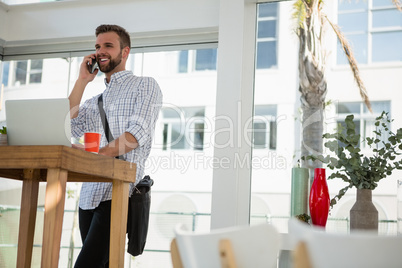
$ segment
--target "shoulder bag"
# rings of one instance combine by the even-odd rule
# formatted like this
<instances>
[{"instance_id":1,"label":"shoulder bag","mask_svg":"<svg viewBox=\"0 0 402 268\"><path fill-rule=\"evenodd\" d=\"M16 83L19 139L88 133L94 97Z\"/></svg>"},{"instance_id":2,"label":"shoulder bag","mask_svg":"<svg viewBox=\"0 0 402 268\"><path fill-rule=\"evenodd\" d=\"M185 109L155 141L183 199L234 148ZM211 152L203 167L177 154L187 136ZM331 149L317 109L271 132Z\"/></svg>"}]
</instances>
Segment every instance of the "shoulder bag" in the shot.
<instances>
[{"instance_id":1,"label":"shoulder bag","mask_svg":"<svg viewBox=\"0 0 402 268\"><path fill-rule=\"evenodd\" d=\"M128 245L127 252L133 256L137 256L142 254L145 246L148 230L151 199L151 186L153 185L153 181L147 174L136 186L134 191L129 200L127 223ZM102 93L98 99L98 104L102 122L106 136L108 142L113 141L114 139L111 133L103 106L103 99ZM121 154L118 158L123 160Z\"/></svg>"}]
</instances>

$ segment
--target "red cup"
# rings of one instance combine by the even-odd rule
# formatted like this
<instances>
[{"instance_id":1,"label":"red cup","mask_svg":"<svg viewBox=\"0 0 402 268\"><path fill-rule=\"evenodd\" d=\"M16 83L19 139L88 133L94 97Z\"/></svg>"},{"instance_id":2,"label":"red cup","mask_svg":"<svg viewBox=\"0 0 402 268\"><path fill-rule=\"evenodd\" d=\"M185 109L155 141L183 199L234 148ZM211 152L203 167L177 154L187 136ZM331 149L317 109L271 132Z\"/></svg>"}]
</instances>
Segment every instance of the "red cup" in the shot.
<instances>
[{"instance_id":1,"label":"red cup","mask_svg":"<svg viewBox=\"0 0 402 268\"><path fill-rule=\"evenodd\" d=\"M88 133L84 133L84 142L85 150L89 152L98 153L99 151L99 147L101 138L101 134L97 133L87 132Z\"/></svg>"}]
</instances>

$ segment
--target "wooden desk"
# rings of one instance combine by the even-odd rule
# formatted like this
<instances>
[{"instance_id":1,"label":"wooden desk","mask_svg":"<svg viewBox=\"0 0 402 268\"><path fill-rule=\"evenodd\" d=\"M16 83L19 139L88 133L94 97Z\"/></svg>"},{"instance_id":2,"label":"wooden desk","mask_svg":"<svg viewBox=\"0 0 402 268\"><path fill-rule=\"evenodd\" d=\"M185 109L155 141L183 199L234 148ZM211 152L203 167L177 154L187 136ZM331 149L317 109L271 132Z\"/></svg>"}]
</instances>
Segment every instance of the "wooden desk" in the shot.
<instances>
[{"instance_id":1,"label":"wooden desk","mask_svg":"<svg viewBox=\"0 0 402 268\"><path fill-rule=\"evenodd\" d=\"M31 266L32 252L36 215L39 185L40 181L47 182L45 198L45 208L41 267L58 267L66 187L66 182L113 182L111 217L111 222L109 267L124 267L124 258L128 203L129 183L135 181L136 168L135 164L113 158L95 154L64 146L0 146L0 177L19 180L23 180L18 244L17 263L18 268Z\"/></svg>"}]
</instances>

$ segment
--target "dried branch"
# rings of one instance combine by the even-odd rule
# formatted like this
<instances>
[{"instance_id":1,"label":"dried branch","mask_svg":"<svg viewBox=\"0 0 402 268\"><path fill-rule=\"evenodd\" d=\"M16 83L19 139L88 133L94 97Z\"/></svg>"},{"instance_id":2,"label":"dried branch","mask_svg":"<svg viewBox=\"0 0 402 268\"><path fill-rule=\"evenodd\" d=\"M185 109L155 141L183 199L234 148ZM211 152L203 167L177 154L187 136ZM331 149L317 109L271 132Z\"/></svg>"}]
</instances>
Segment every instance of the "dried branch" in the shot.
<instances>
[{"instance_id":1,"label":"dried branch","mask_svg":"<svg viewBox=\"0 0 402 268\"><path fill-rule=\"evenodd\" d=\"M349 64L354 76L354 78L358 86L361 97L369 110L372 112L371 104L368 95L366 88L360 76L356 58L354 56L353 51L350 45L345 37L340 30L338 26L334 24L329 20L327 16L325 16L326 19L333 29L337 36L342 46L342 48L344 52L347 57ZM400 0L395 0L398 1Z\"/></svg>"},{"instance_id":2,"label":"dried branch","mask_svg":"<svg viewBox=\"0 0 402 268\"><path fill-rule=\"evenodd\" d=\"M402 12L402 2L401 4L400 0L392 0L393 4L397 7L398 10Z\"/></svg>"}]
</instances>

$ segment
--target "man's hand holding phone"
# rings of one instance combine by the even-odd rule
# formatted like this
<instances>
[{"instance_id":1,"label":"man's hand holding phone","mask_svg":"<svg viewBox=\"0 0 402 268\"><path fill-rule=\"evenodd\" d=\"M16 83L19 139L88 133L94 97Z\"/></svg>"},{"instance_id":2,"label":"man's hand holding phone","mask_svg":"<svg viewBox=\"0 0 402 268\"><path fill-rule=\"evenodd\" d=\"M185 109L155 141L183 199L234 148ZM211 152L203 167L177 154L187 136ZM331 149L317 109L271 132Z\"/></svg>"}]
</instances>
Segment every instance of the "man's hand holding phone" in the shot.
<instances>
[{"instance_id":1,"label":"man's hand holding phone","mask_svg":"<svg viewBox=\"0 0 402 268\"><path fill-rule=\"evenodd\" d=\"M93 74L94 73L97 68L98 70L98 64L96 60L96 58L92 57L90 58L90 62L88 62L88 69L91 74Z\"/></svg>"},{"instance_id":2,"label":"man's hand holding phone","mask_svg":"<svg viewBox=\"0 0 402 268\"><path fill-rule=\"evenodd\" d=\"M96 56L95 54L91 54L89 55L84 57L84 58L81 64L80 69L79 80L84 81L87 83L93 81L99 71L99 69L98 65L96 61Z\"/></svg>"}]
</instances>

